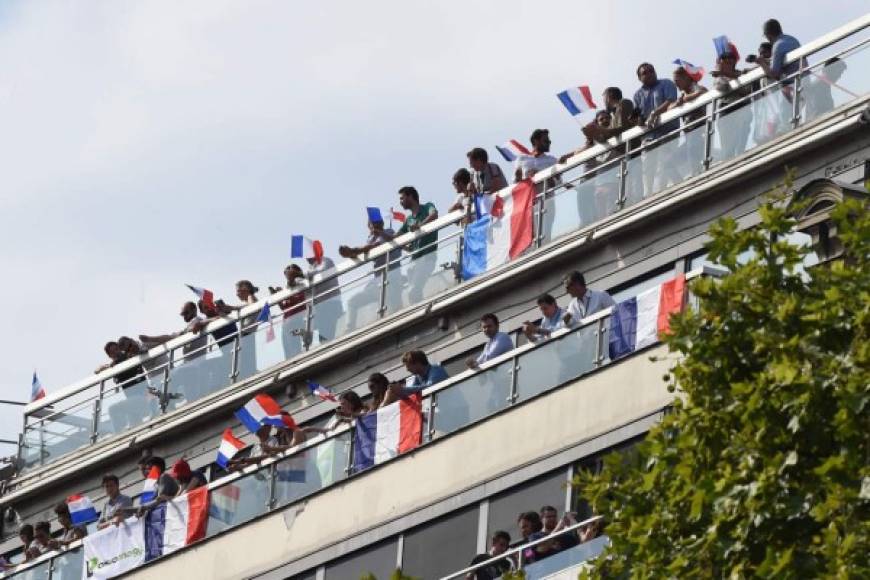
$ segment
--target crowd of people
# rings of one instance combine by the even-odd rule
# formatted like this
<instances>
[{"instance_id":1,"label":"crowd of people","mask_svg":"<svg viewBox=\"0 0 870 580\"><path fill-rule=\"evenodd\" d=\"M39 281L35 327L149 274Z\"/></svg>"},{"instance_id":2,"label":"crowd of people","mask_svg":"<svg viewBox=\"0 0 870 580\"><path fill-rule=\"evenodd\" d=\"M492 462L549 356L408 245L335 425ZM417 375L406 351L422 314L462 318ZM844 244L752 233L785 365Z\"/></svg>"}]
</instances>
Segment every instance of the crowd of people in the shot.
<instances>
[{"instance_id":1,"label":"crowd of people","mask_svg":"<svg viewBox=\"0 0 870 580\"><path fill-rule=\"evenodd\" d=\"M530 564L594 539L602 533L603 527L600 519L568 531L564 530L578 523L576 513L566 511L560 519L557 508L546 504L538 512L530 511L520 513L517 519L518 539L512 543L510 534L503 530L495 531L491 537L489 551L475 556L468 566L480 565L513 549L544 538L550 538L521 551L523 565ZM517 569L519 565L519 552L494 561L467 574L465 580L494 580L501 578L503 574Z\"/></svg>"}]
</instances>

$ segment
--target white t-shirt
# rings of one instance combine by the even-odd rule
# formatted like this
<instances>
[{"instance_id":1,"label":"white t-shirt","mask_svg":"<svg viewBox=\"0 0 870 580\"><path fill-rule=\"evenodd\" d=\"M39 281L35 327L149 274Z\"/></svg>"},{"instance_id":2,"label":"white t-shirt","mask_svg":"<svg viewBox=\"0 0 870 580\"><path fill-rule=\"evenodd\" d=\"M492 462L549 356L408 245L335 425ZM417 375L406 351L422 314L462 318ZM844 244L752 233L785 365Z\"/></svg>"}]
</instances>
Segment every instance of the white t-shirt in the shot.
<instances>
[{"instance_id":1,"label":"white t-shirt","mask_svg":"<svg viewBox=\"0 0 870 580\"><path fill-rule=\"evenodd\" d=\"M544 170L556 164L557 160L554 156L547 154L542 154L538 156L530 155L521 155L517 158L515 168L522 171L521 175L524 180L534 173Z\"/></svg>"},{"instance_id":2,"label":"white t-shirt","mask_svg":"<svg viewBox=\"0 0 870 580\"><path fill-rule=\"evenodd\" d=\"M607 292L588 289L582 298L573 298L568 308L568 313L571 314L570 327L574 327L581 319L591 315L605 308L615 305L615 302Z\"/></svg>"}]
</instances>

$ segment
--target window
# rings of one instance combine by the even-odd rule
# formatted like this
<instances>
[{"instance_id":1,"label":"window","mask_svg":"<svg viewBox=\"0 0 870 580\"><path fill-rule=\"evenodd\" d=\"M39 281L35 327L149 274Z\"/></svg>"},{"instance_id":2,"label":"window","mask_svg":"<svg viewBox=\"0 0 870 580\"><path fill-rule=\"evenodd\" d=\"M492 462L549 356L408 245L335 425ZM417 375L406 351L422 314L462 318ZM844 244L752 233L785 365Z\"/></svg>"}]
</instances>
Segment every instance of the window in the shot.
<instances>
[{"instance_id":1,"label":"window","mask_svg":"<svg viewBox=\"0 0 870 580\"><path fill-rule=\"evenodd\" d=\"M421 526L404 535L403 572L411 576L423 578L438 578L467 566L476 554L476 546L478 523L478 507L473 506Z\"/></svg>"},{"instance_id":2,"label":"window","mask_svg":"<svg viewBox=\"0 0 870 580\"><path fill-rule=\"evenodd\" d=\"M513 542L520 538L517 526L517 519L520 513L528 511L539 511L542 506L551 505L557 508L561 515L565 506L567 490L567 481L566 468L560 468L540 478L519 485L491 499L489 506L489 516L487 524L487 542L495 531L502 530L510 534Z\"/></svg>"},{"instance_id":3,"label":"window","mask_svg":"<svg viewBox=\"0 0 870 580\"><path fill-rule=\"evenodd\" d=\"M397 566L398 542L397 538L393 538L378 544L359 550L348 556L327 565L325 576L326 580L341 580L356 579L369 572L373 574L378 578L389 578Z\"/></svg>"}]
</instances>

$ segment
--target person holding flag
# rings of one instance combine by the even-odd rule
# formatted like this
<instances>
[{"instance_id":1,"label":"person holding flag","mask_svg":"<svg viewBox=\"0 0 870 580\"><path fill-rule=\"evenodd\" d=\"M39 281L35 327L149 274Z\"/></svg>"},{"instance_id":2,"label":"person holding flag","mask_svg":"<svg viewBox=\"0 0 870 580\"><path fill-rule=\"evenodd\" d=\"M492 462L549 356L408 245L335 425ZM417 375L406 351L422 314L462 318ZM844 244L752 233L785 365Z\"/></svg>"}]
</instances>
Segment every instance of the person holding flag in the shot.
<instances>
[{"instance_id":1,"label":"person holding flag","mask_svg":"<svg viewBox=\"0 0 870 580\"><path fill-rule=\"evenodd\" d=\"M714 88L723 93L719 103L720 115L717 115L717 131L720 143L720 152L718 159L723 161L731 159L745 151L753 116L751 105L752 86L749 84L732 90L731 81L736 79L744 72L736 68L739 57L736 47L724 37L726 41L715 43L718 52L717 67L711 74L714 78Z\"/></svg>"},{"instance_id":2,"label":"person holding flag","mask_svg":"<svg viewBox=\"0 0 870 580\"><path fill-rule=\"evenodd\" d=\"M679 147L678 159L684 165L682 173L684 179L699 173L703 170L704 142L703 120L705 116L705 108L700 108L681 117L684 140ZM693 74L687 67L692 65L686 63L674 69L673 80L680 92L679 96L675 102L670 105L671 110L693 101L707 92L707 88L698 83L703 73L703 68Z\"/></svg>"},{"instance_id":3,"label":"person holding flag","mask_svg":"<svg viewBox=\"0 0 870 580\"><path fill-rule=\"evenodd\" d=\"M56 505L54 511L57 517L59 523L63 531L61 538L50 540L48 544L52 549L62 549L75 541L85 537L88 533L83 524L93 521L97 518L96 512L90 502L86 497L78 496L72 496L70 499L77 505L82 505L84 516L77 524L74 524L74 518L70 510L70 505L65 501Z\"/></svg>"},{"instance_id":4,"label":"person holding flag","mask_svg":"<svg viewBox=\"0 0 870 580\"><path fill-rule=\"evenodd\" d=\"M343 313L343 307L341 302L339 281L337 276L326 277L335 267L334 261L325 255L323 244L318 240L313 240L301 235L292 235L291 240L291 258L303 258L310 264L307 273L309 285L313 293L314 327L321 339L330 340L336 337L338 333L338 323ZM306 336L306 343L310 343L312 337ZM313 280L319 276L319 280Z\"/></svg>"}]
</instances>

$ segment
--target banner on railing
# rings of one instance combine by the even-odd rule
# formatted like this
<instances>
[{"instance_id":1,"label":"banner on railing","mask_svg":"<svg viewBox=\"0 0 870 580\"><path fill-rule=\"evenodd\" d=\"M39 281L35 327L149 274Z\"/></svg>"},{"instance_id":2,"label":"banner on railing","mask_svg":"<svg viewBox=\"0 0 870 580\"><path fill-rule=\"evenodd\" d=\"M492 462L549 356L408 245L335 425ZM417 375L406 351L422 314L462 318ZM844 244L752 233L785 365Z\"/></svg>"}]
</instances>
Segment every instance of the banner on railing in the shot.
<instances>
[{"instance_id":1,"label":"banner on railing","mask_svg":"<svg viewBox=\"0 0 870 580\"><path fill-rule=\"evenodd\" d=\"M415 394L378 410L358 418L356 422L353 465L356 471L371 467L417 447L421 443L422 427L422 396Z\"/></svg>"},{"instance_id":2,"label":"banner on railing","mask_svg":"<svg viewBox=\"0 0 870 580\"><path fill-rule=\"evenodd\" d=\"M144 522L138 518L132 517L116 526L112 525L85 537L83 541L84 563L82 574L83 579L96 579L100 580L109 579L136 568L145 562L145 549Z\"/></svg>"},{"instance_id":3,"label":"banner on railing","mask_svg":"<svg viewBox=\"0 0 870 580\"><path fill-rule=\"evenodd\" d=\"M496 198L490 213L468 225L465 229L462 262L462 278L466 280L510 261L523 253L531 245L533 237L533 204L536 193L535 185L530 178L517 184L507 196Z\"/></svg>"},{"instance_id":4,"label":"banner on railing","mask_svg":"<svg viewBox=\"0 0 870 580\"><path fill-rule=\"evenodd\" d=\"M661 335L669 331L669 316L682 310L686 294L686 282L684 273L675 278L619 303L614 306L611 315L609 346L609 354L612 361L657 342Z\"/></svg>"}]
</instances>

